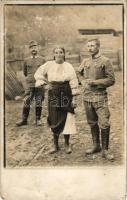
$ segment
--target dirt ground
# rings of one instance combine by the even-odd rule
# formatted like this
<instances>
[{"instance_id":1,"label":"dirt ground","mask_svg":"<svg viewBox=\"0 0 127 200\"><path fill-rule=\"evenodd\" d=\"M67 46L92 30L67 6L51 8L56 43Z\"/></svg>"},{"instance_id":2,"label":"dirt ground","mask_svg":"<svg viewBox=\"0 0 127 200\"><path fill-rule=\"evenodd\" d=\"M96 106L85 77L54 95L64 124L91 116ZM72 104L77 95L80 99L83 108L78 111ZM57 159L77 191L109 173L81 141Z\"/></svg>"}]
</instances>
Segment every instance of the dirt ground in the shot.
<instances>
[{"instance_id":1,"label":"dirt ground","mask_svg":"<svg viewBox=\"0 0 127 200\"><path fill-rule=\"evenodd\" d=\"M60 136L60 144L61 150L56 154L51 155L49 152L52 146L52 135L47 125L46 121L47 109L45 104L42 115L42 126L37 128L34 124L35 117L34 114L34 103L33 103L30 114L29 118L29 122L28 126L16 127L15 123L21 119L22 105L22 100L18 101L6 101L5 104L5 153L6 167L12 168L13 167L25 167L62 166L91 166L118 165L123 162L123 154L124 148L123 141L124 143L123 124L123 82L122 78L123 74L122 72L115 72L116 78L116 84L112 87L108 89L109 95L109 106L111 113L111 119L110 117L111 124L110 147L110 152L114 154L115 158L114 162L107 161L101 157L101 152L95 155L87 156L85 154L86 149L92 146L91 136L89 127L86 120L84 107L82 101L81 94L78 98L78 106L76 112L77 134L71 136L71 144L73 150L71 154L66 154L64 150L64 142L63 135ZM82 90L81 86L80 88L81 92Z\"/></svg>"}]
</instances>

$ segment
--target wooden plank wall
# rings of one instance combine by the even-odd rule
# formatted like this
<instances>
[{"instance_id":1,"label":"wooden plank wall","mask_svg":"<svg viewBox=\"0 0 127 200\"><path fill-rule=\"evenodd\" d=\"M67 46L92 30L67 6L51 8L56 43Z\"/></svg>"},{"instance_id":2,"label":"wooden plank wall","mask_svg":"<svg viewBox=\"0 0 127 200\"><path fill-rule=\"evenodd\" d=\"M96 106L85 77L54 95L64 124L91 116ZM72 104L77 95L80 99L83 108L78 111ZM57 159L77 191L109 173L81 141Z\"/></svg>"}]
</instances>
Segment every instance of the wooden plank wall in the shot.
<instances>
[{"instance_id":1,"label":"wooden plank wall","mask_svg":"<svg viewBox=\"0 0 127 200\"><path fill-rule=\"evenodd\" d=\"M24 93L24 89L21 82L18 79L14 70L12 69L11 68L9 64L10 63L6 64L5 75L5 98L8 100L12 100L17 96L19 96L23 94Z\"/></svg>"}]
</instances>

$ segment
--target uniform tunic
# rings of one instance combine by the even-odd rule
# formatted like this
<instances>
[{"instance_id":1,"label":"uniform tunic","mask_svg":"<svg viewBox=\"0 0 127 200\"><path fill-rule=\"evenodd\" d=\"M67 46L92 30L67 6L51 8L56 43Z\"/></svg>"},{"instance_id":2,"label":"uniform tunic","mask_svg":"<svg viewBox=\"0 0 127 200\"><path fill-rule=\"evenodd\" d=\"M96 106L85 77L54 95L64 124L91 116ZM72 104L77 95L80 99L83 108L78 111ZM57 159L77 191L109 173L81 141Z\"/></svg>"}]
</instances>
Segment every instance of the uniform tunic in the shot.
<instances>
[{"instance_id":1,"label":"uniform tunic","mask_svg":"<svg viewBox=\"0 0 127 200\"><path fill-rule=\"evenodd\" d=\"M83 76L84 82L83 84L84 88L84 100L86 101L93 102L97 102L102 100L105 98L107 98L107 95L106 88L114 84L115 80L115 78L113 68L111 63L110 60L102 55L98 54L95 58L90 57L90 58L83 60L83 61L80 66L78 72ZM90 86L87 81L89 79L91 79L95 81L96 83L96 85Z\"/></svg>"},{"instance_id":2,"label":"uniform tunic","mask_svg":"<svg viewBox=\"0 0 127 200\"><path fill-rule=\"evenodd\" d=\"M63 64L58 64L54 61L48 61L37 70L35 74L36 84L37 87L41 85L47 84L52 85L54 82L59 84L60 83L64 83L69 82L69 87L70 85L72 95L76 95L79 94L78 87L78 81L76 75L76 74L73 67L70 63L66 62L62 63ZM64 126L64 129L62 130L63 134L72 134L76 133L75 119L75 115L70 112L68 112L67 115L66 122Z\"/></svg>"},{"instance_id":3,"label":"uniform tunic","mask_svg":"<svg viewBox=\"0 0 127 200\"><path fill-rule=\"evenodd\" d=\"M38 55L34 57L32 56L30 57L25 59L24 61L23 72L26 77L27 86L28 88L35 87L35 80L34 75L35 73L39 66L40 67L43 63L44 65L45 61L43 57Z\"/></svg>"}]
</instances>

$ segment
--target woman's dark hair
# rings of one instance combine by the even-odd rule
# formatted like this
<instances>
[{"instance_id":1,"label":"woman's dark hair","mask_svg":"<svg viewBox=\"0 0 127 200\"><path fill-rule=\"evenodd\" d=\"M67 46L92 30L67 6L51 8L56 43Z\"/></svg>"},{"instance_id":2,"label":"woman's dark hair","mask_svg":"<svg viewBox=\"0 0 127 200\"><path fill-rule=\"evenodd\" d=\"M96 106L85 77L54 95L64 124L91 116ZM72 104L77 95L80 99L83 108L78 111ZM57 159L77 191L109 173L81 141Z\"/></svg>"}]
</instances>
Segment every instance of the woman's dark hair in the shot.
<instances>
[{"instance_id":1,"label":"woman's dark hair","mask_svg":"<svg viewBox=\"0 0 127 200\"><path fill-rule=\"evenodd\" d=\"M53 52L54 54L56 49L61 49L63 51L64 55L64 62L65 60L65 51L64 47L57 47L53 49ZM55 61L55 57L54 55L54 59Z\"/></svg>"}]
</instances>

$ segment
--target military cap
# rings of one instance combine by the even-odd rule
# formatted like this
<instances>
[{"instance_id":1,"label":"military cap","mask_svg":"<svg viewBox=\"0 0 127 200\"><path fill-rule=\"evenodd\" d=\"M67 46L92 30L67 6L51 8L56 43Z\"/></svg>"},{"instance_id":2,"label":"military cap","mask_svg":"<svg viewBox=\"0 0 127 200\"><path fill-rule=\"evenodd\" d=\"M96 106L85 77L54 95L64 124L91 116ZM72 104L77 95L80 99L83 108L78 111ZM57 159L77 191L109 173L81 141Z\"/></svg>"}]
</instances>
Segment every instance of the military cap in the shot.
<instances>
[{"instance_id":1,"label":"military cap","mask_svg":"<svg viewBox=\"0 0 127 200\"><path fill-rule=\"evenodd\" d=\"M39 44L35 41L33 40L29 42L29 48L31 48L33 46L37 46Z\"/></svg>"}]
</instances>

